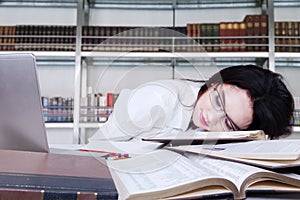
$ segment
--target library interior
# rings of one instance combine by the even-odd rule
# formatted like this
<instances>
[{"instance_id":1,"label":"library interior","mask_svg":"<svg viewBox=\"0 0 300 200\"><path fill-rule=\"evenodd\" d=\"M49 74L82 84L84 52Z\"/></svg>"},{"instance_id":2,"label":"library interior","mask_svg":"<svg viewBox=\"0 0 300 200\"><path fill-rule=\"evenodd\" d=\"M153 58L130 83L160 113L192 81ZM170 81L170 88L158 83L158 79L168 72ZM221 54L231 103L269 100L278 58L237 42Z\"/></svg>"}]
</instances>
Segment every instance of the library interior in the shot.
<instances>
[{"instance_id":1,"label":"library interior","mask_svg":"<svg viewBox=\"0 0 300 200\"><path fill-rule=\"evenodd\" d=\"M300 2L295 0L60 0L0 0L0 160L0 199L10 200L21 199L69 200L116 199L257 199L299 199L300 193Z\"/></svg>"}]
</instances>

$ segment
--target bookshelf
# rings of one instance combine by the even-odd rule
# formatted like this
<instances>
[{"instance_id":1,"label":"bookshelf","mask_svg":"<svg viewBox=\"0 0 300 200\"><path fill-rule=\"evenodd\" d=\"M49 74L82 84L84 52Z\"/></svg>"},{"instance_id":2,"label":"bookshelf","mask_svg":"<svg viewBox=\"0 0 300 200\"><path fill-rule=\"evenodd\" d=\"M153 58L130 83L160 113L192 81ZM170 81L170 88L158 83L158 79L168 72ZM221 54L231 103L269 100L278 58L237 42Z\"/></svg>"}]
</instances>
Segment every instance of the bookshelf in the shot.
<instances>
[{"instance_id":1,"label":"bookshelf","mask_svg":"<svg viewBox=\"0 0 300 200\"><path fill-rule=\"evenodd\" d=\"M50 66L52 62L60 62L64 71L71 71L68 85L69 89L68 96L74 97L74 123L47 123L47 127L51 129L61 128L76 129L76 133L84 135L92 129L97 129L102 123L90 122L82 122L80 118L82 99L88 95L88 87L92 86L95 94L98 86L92 83L98 81L96 76L101 73L101 68L109 63L113 65L110 70L120 70L115 74L126 73L130 70L130 65L134 68L148 62L155 66L154 70L149 72L151 66L147 66L142 70L151 75L160 67L161 77L172 78L193 73L186 68L192 68L185 60L189 61L198 66L205 62L200 58L208 57L207 63L215 62L212 68L204 66L202 77L206 77L219 68L235 64L251 63L261 65L274 71L282 72L289 77L292 72L285 72L287 67L293 65L296 72L300 53L296 52L276 51L276 31L268 27L268 44L260 44L267 49L260 51L204 51L203 48L222 47L217 44L203 42L200 50L194 41L209 41L217 38L214 36L204 35L187 39L181 35L172 36L168 35L162 40L153 32L149 31L147 36L146 31L138 33L131 31L125 35L117 35L113 27L123 27L123 31L127 29L139 29L143 23L150 31L153 26L170 28L186 26L193 23L212 24L224 22L242 22L244 17L248 14L268 14L268 23L269 27L275 27L275 21L285 21L283 17L275 14L281 9L287 9L300 6L296 1L256 0L234 1L230 0L222 1L198 1L176 0L143 1L115 0L107 1L99 0L89 1L85 0L47 1L38 0L30 1L15 1L9 0L0 2L0 7L11 9L37 6L33 9L45 8L48 12L52 9L62 7L69 13L66 22L62 23L56 19L49 24L53 26L62 26L77 27L73 34L65 35L56 32L62 38L71 39L68 43L69 49L65 50L60 47L61 41L54 42L54 48L38 49L39 44L43 44L38 38L29 34L28 37L32 39L27 48L20 50L20 52L30 52L35 54L40 63L47 58ZM225 19L221 18L212 21L208 21L216 10L220 11L221 16L230 10L240 11ZM126 14L131 18L150 16L145 21L134 19L131 24L121 17ZM110 25L111 12L120 14L120 23L114 22ZM97 27L110 27L110 31L104 33L99 38L95 32L101 35ZM196 13L196 12L205 13L201 15L194 15L199 18L208 15L201 21L187 14L187 12ZM100 46L104 48L99 50L99 41L105 41L108 35L114 36ZM239 35L234 36L223 36L223 39L242 39ZM77 144L80 136L75 134L73 140ZM103 91L103 96L110 90L108 85ZM289 21L295 21L298 17L290 17ZM90 27L93 27L93 33L89 35ZM16 52L9 50L5 50L5 53ZM40 20L35 26L43 24ZM129 87L133 86L139 82L132 83ZM15 25L14 22L5 25ZM257 37L263 40L263 35ZM290 36L295 40L300 38ZM161 12L163 16L156 16ZM49 95L56 96L55 92ZM300 97L300 92L295 93ZM118 46L111 42L117 42ZM161 47L158 43L164 43ZM297 91L300 89L294 88L292 89ZM70 59L72 64L70 70ZM143 40L147 42L141 44ZM129 46L133 42L133 47ZM232 49L236 48L233 44ZM114 86L119 88L123 86Z\"/></svg>"}]
</instances>

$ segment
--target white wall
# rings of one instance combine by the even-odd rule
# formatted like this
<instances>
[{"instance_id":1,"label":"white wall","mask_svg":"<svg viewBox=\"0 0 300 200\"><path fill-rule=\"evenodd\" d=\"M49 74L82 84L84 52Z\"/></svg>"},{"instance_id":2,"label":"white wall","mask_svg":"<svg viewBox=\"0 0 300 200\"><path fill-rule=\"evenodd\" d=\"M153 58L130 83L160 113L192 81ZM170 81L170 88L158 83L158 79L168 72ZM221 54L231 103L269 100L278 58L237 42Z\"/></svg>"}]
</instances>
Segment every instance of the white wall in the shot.
<instances>
[{"instance_id":1,"label":"white wall","mask_svg":"<svg viewBox=\"0 0 300 200\"><path fill-rule=\"evenodd\" d=\"M39 25L37 24L52 25L76 25L76 9L72 8L25 8L19 7L15 8L9 7L0 7L0 24L3 25L9 25L26 24Z\"/></svg>"}]
</instances>

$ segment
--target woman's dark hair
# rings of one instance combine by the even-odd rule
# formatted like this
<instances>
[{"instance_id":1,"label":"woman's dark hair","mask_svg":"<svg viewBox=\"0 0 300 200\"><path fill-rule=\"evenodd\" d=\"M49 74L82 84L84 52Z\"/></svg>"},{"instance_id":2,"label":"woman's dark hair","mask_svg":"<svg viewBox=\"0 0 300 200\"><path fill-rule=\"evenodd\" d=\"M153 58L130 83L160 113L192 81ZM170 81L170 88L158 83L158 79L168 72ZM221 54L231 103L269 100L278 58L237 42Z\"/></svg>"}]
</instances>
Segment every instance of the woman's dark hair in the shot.
<instances>
[{"instance_id":1,"label":"woman's dark hair","mask_svg":"<svg viewBox=\"0 0 300 200\"><path fill-rule=\"evenodd\" d=\"M283 82L283 78L281 75L254 65L239 65L222 69L221 71L213 75L201 88L198 95L198 99L213 83L224 83L234 85L248 91L253 103L253 108L254 112L253 116L253 120L247 130L263 130L272 140L282 135L287 135L291 133L291 126L290 124L293 116L294 106L294 102L293 97Z\"/></svg>"}]
</instances>

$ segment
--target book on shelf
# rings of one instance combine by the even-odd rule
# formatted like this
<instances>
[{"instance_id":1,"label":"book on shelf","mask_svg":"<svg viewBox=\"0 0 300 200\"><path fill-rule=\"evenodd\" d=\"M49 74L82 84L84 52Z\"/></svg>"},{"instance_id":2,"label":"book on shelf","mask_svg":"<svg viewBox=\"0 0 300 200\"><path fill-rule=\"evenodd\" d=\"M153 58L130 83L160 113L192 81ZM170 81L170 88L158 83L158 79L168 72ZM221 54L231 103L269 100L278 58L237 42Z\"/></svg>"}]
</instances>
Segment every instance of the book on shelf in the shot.
<instances>
[{"instance_id":1,"label":"book on shelf","mask_svg":"<svg viewBox=\"0 0 300 200\"><path fill-rule=\"evenodd\" d=\"M239 22L235 21L233 22L220 22L220 51L225 52L232 51L236 52L239 51L243 51L247 50L245 45L246 43L245 39L246 33L246 26L244 22Z\"/></svg>"},{"instance_id":2,"label":"book on shelf","mask_svg":"<svg viewBox=\"0 0 300 200\"><path fill-rule=\"evenodd\" d=\"M16 38L14 43L15 45L15 50L22 51L75 51L75 44L76 28L75 26L55 25L15 25L15 36Z\"/></svg>"},{"instance_id":3,"label":"book on shelf","mask_svg":"<svg viewBox=\"0 0 300 200\"><path fill-rule=\"evenodd\" d=\"M0 51L12 51L14 50L15 36L15 26L0 26Z\"/></svg>"},{"instance_id":4,"label":"book on shelf","mask_svg":"<svg viewBox=\"0 0 300 200\"><path fill-rule=\"evenodd\" d=\"M133 26L83 26L81 42L82 46L82 51L105 51L128 52L132 51L137 52L202 52L205 50L209 52L268 51L268 19L267 15L261 14L246 15L243 21L231 21L216 23L189 23L184 26L170 27L151 27L143 26L139 27ZM76 26L68 25L39 25L22 24L13 26L0 26L0 51L76 51ZM300 21L274 21L275 41L275 52L299 52L299 31Z\"/></svg>"},{"instance_id":5,"label":"book on shelf","mask_svg":"<svg viewBox=\"0 0 300 200\"><path fill-rule=\"evenodd\" d=\"M246 15L243 21L246 25L246 34L247 38L246 41L247 47L247 51L267 51L268 49L268 19L267 15L253 14L255 15Z\"/></svg>"},{"instance_id":6,"label":"book on shelf","mask_svg":"<svg viewBox=\"0 0 300 200\"><path fill-rule=\"evenodd\" d=\"M268 16L266 15L259 15L260 32L261 39L258 40L259 44L263 45L259 48L259 51L266 51L264 52L268 51L268 42L269 44L268 37Z\"/></svg>"},{"instance_id":7,"label":"book on shelf","mask_svg":"<svg viewBox=\"0 0 300 200\"><path fill-rule=\"evenodd\" d=\"M66 97L47 97L43 96L42 98L41 96L42 101L43 113L45 122L73 122L73 98L69 97L65 98Z\"/></svg>"},{"instance_id":8,"label":"book on shelf","mask_svg":"<svg viewBox=\"0 0 300 200\"><path fill-rule=\"evenodd\" d=\"M295 38L293 39L293 43L294 47L293 48L293 52L299 52L300 50L300 37L299 39L300 34L299 32L300 22L294 21L293 24L293 29L294 27L293 31Z\"/></svg>"},{"instance_id":9,"label":"book on shelf","mask_svg":"<svg viewBox=\"0 0 300 200\"><path fill-rule=\"evenodd\" d=\"M209 145L211 144L203 145L191 145L172 147L167 147L173 150L181 152L190 152L205 156L238 162L265 168L272 169L279 169L296 167L300 167L300 140L293 139L291 140L284 139L282 140L267 140L251 141L244 143L235 143L225 144Z\"/></svg>"},{"instance_id":10,"label":"book on shelf","mask_svg":"<svg viewBox=\"0 0 300 200\"><path fill-rule=\"evenodd\" d=\"M209 196L220 197L232 197L235 199L242 199L247 197L247 193L255 192L260 194L265 193L272 193L288 191L300 192L300 176L296 174L284 174L244 164L201 156L196 154L186 153L184 155L168 150L159 150L144 155L123 160L113 161L107 161L108 165L119 195L119 199L181 199L204 198Z\"/></svg>"},{"instance_id":11,"label":"book on shelf","mask_svg":"<svg viewBox=\"0 0 300 200\"><path fill-rule=\"evenodd\" d=\"M299 45L299 26L300 22L290 21L276 21L275 23L274 21L275 41L275 51L278 52L298 52L300 48L296 45Z\"/></svg>"},{"instance_id":12,"label":"book on shelf","mask_svg":"<svg viewBox=\"0 0 300 200\"><path fill-rule=\"evenodd\" d=\"M239 51L245 52L247 50L246 47L246 26L245 22L239 22L239 32L238 36L240 36L240 38L238 40L239 47Z\"/></svg>"},{"instance_id":13,"label":"book on shelf","mask_svg":"<svg viewBox=\"0 0 300 200\"><path fill-rule=\"evenodd\" d=\"M219 46L220 40L219 42L220 31L220 27L219 23L202 23L201 25L200 32L202 33L200 33L202 40L201 38L201 43L208 52L218 52L219 50Z\"/></svg>"},{"instance_id":14,"label":"book on shelf","mask_svg":"<svg viewBox=\"0 0 300 200\"><path fill-rule=\"evenodd\" d=\"M205 50L203 50L204 48L200 46L201 44L201 38L200 40L201 34L201 23L188 23L186 27L187 31L186 29L187 34L186 35L188 38L188 52L202 52Z\"/></svg>"},{"instance_id":15,"label":"book on shelf","mask_svg":"<svg viewBox=\"0 0 300 200\"><path fill-rule=\"evenodd\" d=\"M146 137L141 139L144 141L160 142L162 143L174 146L180 145L201 144L214 144L240 142L244 142L256 140L265 140L266 136L264 132L260 130L248 131L240 131L218 132L209 132L195 129L197 130L189 130L183 132L179 130L171 130L168 134L153 136L155 137Z\"/></svg>"},{"instance_id":16,"label":"book on shelf","mask_svg":"<svg viewBox=\"0 0 300 200\"><path fill-rule=\"evenodd\" d=\"M228 51L227 46L227 45L229 42L229 40L225 37L228 37L229 36L227 22L220 22L220 50L221 52L225 52Z\"/></svg>"}]
</instances>

